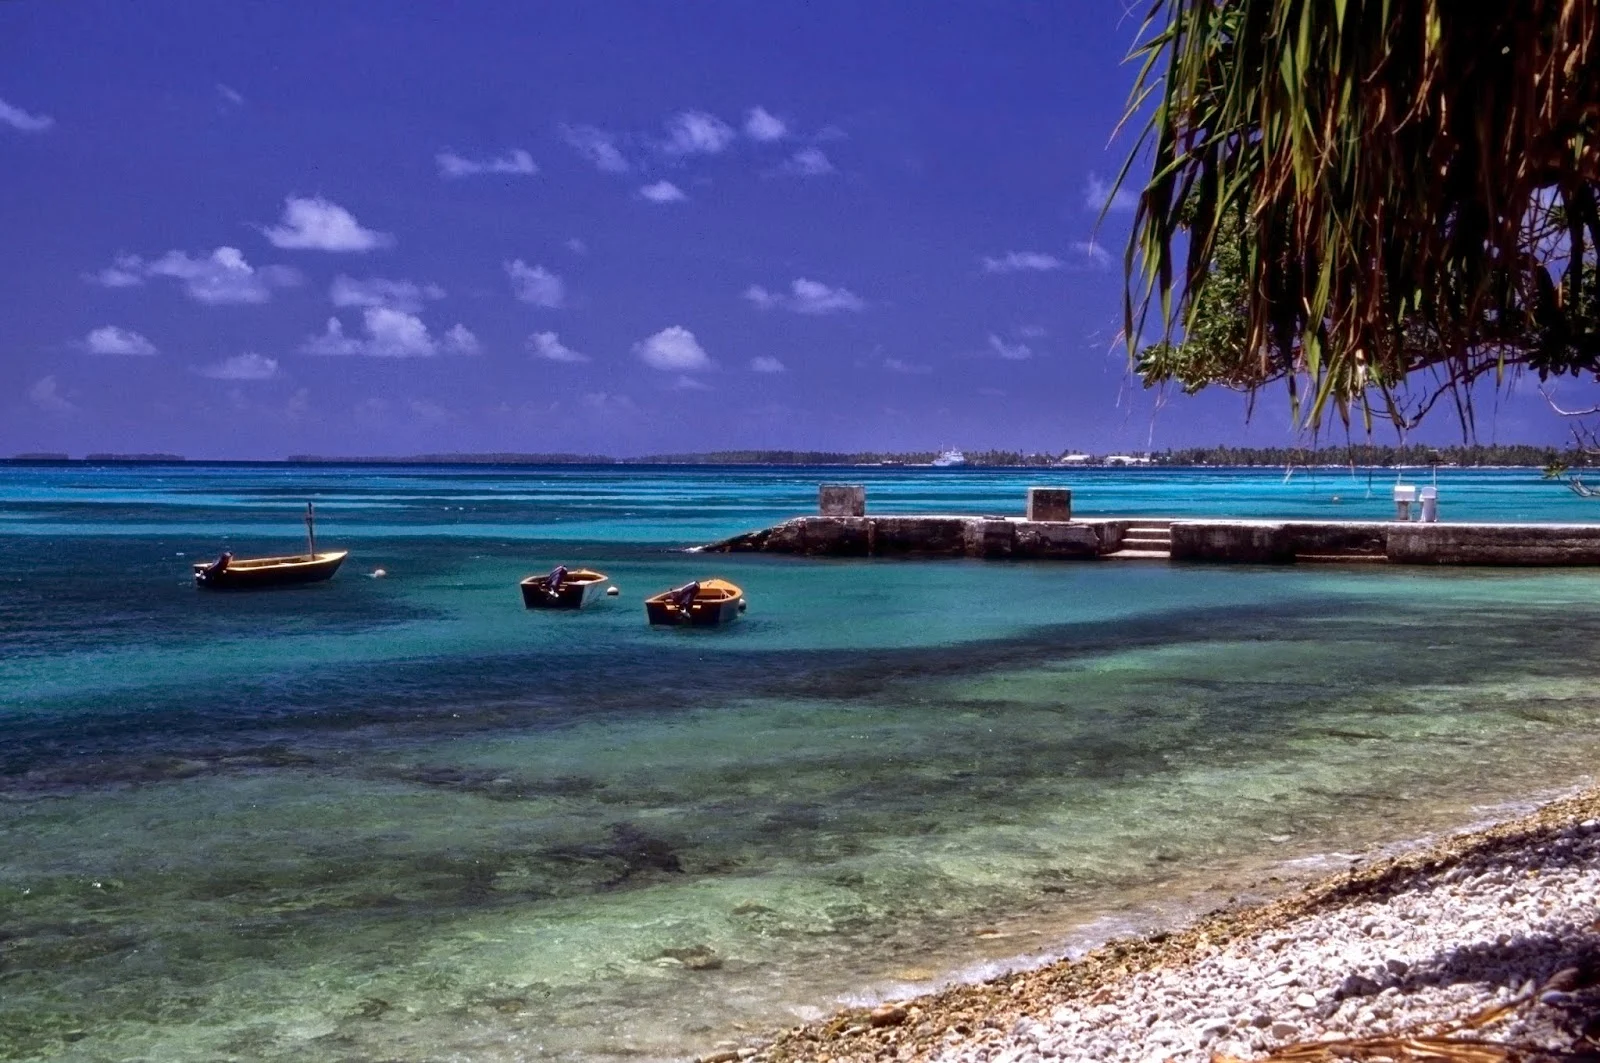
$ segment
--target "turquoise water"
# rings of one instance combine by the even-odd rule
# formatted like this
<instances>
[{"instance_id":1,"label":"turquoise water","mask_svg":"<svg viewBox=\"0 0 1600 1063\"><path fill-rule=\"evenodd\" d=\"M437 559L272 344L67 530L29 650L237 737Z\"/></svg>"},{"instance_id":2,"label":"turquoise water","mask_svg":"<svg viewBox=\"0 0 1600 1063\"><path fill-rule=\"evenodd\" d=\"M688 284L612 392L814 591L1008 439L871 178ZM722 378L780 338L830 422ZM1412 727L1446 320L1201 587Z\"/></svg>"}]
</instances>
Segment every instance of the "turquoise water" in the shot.
<instances>
[{"instance_id":1,"label":"turquoise water","mask_svg":"<svg viewBox=\"0 0 1600 1063\"><path fill-rule=\"evenodd\" d=\"M184 467L0 469L0 1032L0 1058L85 1060L438 1060L674 1058L827 1009L1094 936L1296 861L1468 821L1484 806L1585 780L1600 746L1592 687L1600 573L1216 568L1155 565L860 562L684 555L680 548L812 509L819 480L865 481L872 510L1017 513L1026 484L1066 483L1080 513L1384 517L1393 474L1281 473L952 470ZM304 499L317 500L323 544L352 550L344 571L326 585L250 595L196 594L186 566L226 545L241 554L295 549ZM1443 471L1439 490L1446 519L1588 520L1600 509L1527 471ZM642 596L685 579L716 573L746 587L750 613L727 632L657 631L643 624ZM524 612L515 580L560 561L602 568L623 592L580 616Z\"/></svg>"}]
</instances>

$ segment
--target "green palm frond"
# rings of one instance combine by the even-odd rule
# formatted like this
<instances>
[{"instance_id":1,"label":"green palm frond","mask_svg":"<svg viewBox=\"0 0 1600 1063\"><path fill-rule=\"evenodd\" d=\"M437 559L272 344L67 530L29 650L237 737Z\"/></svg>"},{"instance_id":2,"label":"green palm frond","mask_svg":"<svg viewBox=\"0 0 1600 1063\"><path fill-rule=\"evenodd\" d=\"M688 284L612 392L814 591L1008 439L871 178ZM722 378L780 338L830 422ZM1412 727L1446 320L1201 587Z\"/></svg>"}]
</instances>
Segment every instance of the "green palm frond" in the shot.
<instances>
[{"instance_id":1,"label":"green palm frond","mask_svg":"<svg viewBox=\"0 0 1600 1063\"><path fill-rule=\"evenodd\" d=\"M1127 253L1126 333L1132 343L1154 315L1167 343L1197 322L1219 254L1236 257L1242 288L1241 320L1227 365L1214 366L1211 381L1250 388L1289 379L1299 415L1314 428L1331 411L1391 414L1407 377L1425 368L1457 381L1523 363L1541 374L1596 371L1600 360L1595 314L1595 247L1600 244L1600 0L1410 0L1153 0L1135 56L1141 65L1129 114L1150 107L1132 157L1151 160Z\"/></svg>"}]
</instances>

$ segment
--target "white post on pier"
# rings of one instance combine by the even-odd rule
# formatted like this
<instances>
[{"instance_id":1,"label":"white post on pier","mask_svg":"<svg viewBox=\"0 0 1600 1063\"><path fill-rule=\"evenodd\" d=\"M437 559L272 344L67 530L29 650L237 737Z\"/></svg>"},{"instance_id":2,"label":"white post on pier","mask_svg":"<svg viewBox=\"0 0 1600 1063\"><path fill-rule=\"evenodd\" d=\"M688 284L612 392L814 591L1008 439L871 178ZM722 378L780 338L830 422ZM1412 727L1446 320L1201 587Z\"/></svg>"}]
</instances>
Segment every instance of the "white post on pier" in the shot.
<instances>
[{"instance_id":1,"label":"white post on pier","mask_svg":"<svg viewBox=\"0 0 1600 1063\"><path fill-rule=\"evenodd\" d=\"M1396 513L1395 520L1400 521L1411 521L1411 506L1417 497L1417 486L1409 484L1396 484L1393 490L1393 496L1396 507Z\"/></svg>"}]
</instances>

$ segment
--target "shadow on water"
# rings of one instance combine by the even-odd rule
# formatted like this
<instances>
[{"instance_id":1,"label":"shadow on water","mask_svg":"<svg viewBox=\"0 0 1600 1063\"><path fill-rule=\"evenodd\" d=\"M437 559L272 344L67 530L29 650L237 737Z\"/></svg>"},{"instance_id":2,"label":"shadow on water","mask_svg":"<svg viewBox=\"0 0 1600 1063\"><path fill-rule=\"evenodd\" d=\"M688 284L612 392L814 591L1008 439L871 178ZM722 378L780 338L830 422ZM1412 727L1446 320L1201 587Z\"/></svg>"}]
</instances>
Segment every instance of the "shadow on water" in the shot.
<instances>
[{"instance_id":1,"label":"shadow on water","mask_svg":"<svg viewBox=\"0 0 1600 1063\"><path fill-rule=\"evenodd\" d=\"M1370 639L1385 644L1402 667L1344 672L1184 675L1188 691L1221 695L1206 704L1214 731L1231 736L1284 723L1248 709L1251 699L1237 697L1243 684L1265 684L1272 692L1302 686L1310 705L1353 690L1376 700L1395 693L1391 711L1407 712L1404 694L1416 686L1533 672L1543 676L1585 676L1589 662L1561 647L1591 644L1600 631L1600 615L1573 614L1564 608L1461 612L1387 602L1381 623L1371 618L1369 602L1332 600L1310 616L1300 603L1176 610L1153 616L1043 626L1020 638L969 643L956 652L943 646L893 649L748 651L718 659L714 668L686 668L679 647L635 647L623 656L605 646L568 648L558 656L531 652L341 665L335 662L268 678L129 689L108 706L100 694L52 699L8 716L9 741L0 753L0 788L133 783L208 773L316 766L334 769L353 755L422 738L563 728L596 721L659 718L755 698L786 698L801 690L810 701L892 700L908 712L944 713L925 691L947 682L1049 665L1058 672L1059 712L1093 713L1094 705L1073 704L1073 667L1106 657L1256 643L1292 659L1293 644L1316 646ZM329 622L314 591L277 605L270 595L251 596L262 610L231 619L244 628L278 609L313 627ZM1013 700L1003 689L995 698L965 697L963 711L1006 713ZM1151 687L1150 716L1162 716L1166 674L1125 677ZM1526 700L1508 709L1528 720L1550 722L1557 718ZM1117 763L1115 753L1091 760ZM546 784L522 783L536 794Z\"/></svg>"}]
</instances>

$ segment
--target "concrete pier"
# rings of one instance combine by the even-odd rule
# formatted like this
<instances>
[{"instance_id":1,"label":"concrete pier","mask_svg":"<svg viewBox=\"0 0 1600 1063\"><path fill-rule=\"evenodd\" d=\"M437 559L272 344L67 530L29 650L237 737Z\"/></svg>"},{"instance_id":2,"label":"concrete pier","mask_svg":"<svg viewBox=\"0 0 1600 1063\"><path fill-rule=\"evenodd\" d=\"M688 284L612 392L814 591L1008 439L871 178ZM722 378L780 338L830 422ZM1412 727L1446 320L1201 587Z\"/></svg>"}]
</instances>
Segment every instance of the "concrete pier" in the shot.
<instances>
[{"instance_id":1,"label":"concrete pier","mask_svg":"<svg viewBox=\"0 0 1600 1063\"><path fill-rule=\"evenodd\" d=\"M764 552L816 556L891 557L953 557L1070 560L1130 559L1225 563L1370 562L1413 565L1600 566L1600 524L1423 523L1363 521L1297 521L1202 519L1100 518L1058 521L955 515L805 516L699 548L707 552Z\"/></svg>"}]
</instances>

